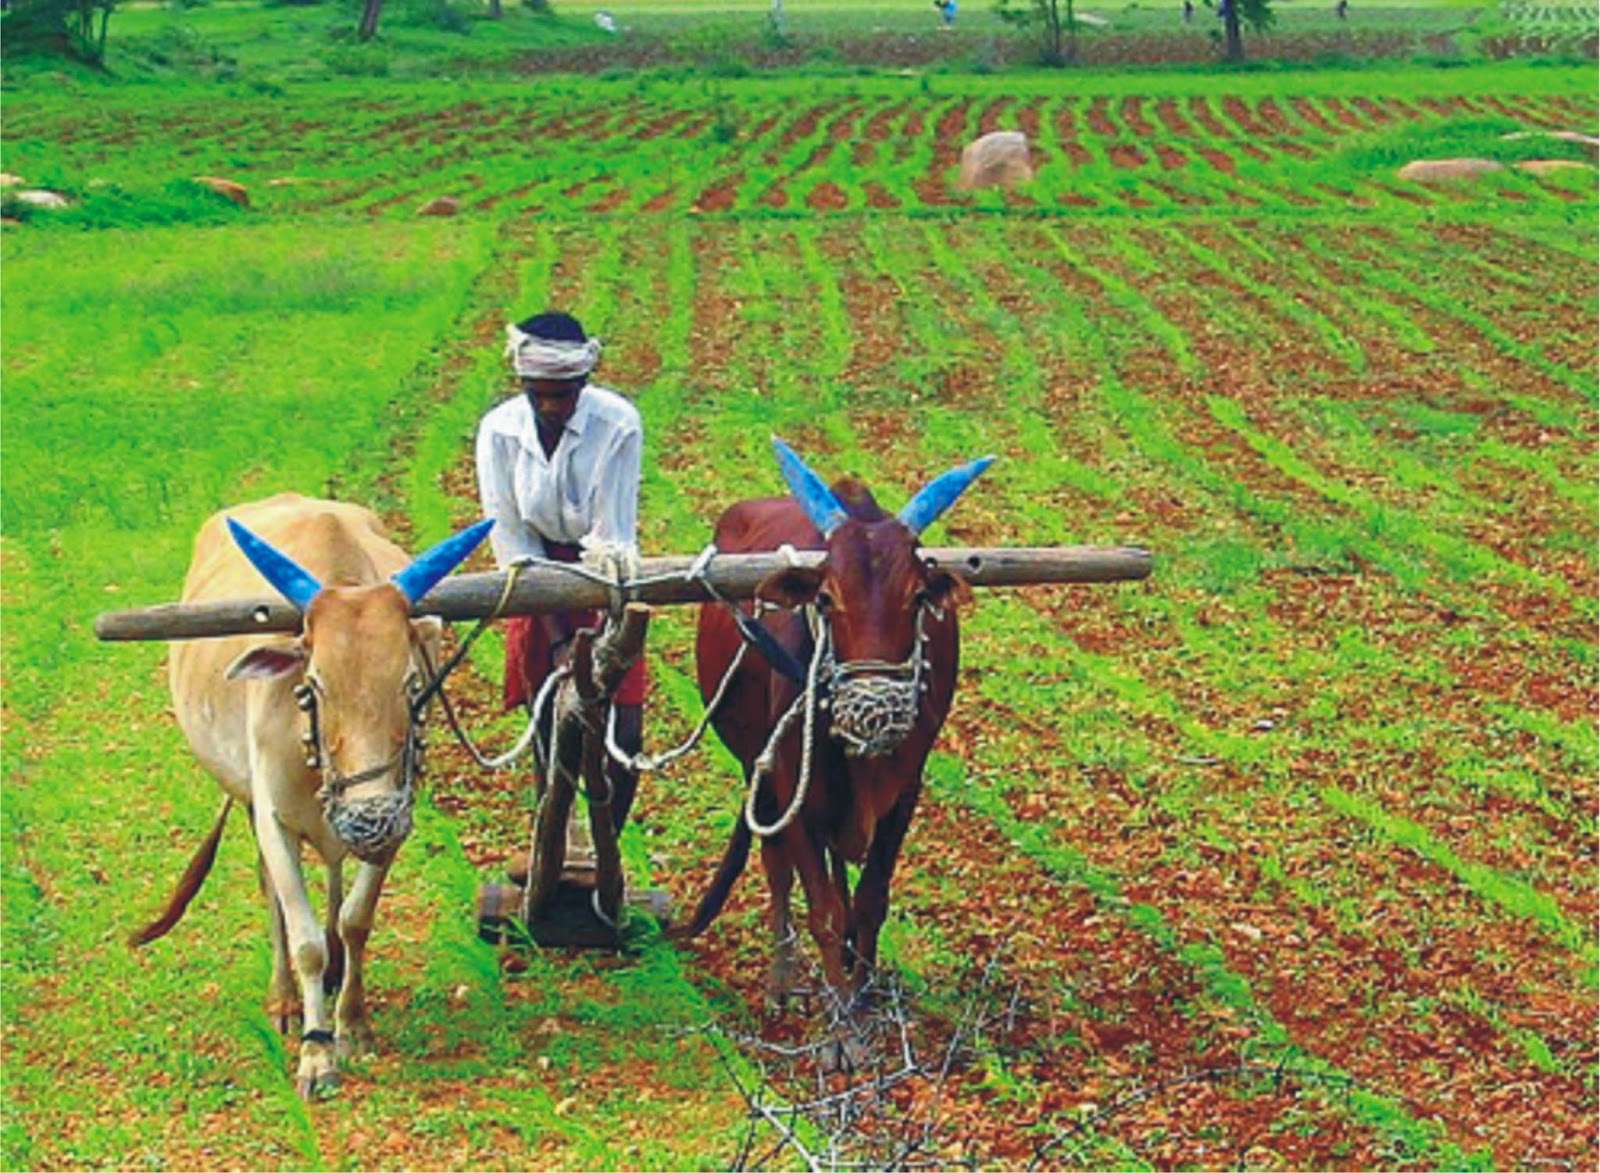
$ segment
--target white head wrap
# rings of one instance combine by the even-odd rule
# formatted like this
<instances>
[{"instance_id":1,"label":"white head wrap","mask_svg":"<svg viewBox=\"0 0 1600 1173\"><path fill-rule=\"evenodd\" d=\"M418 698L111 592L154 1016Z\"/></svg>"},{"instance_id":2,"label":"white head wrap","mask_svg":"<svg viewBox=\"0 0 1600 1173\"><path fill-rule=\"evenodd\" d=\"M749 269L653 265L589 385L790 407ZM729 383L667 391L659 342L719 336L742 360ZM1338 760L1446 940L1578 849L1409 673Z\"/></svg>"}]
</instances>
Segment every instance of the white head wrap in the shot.
<instances>
[{"instance_id":1,"label":"white head wrap","mask_svg":"<svg viewBox=\"0 0 1600 1173\"><path fill-rule=\"evenodd\" d=\"M602 350L600 339L592 337L581 343L541 339L525 333L515 325L506 325L507 343L504 352L510 359L517 376L527 378L570 379L587 375L595 368Z\"/></svg>"}]
</instances>

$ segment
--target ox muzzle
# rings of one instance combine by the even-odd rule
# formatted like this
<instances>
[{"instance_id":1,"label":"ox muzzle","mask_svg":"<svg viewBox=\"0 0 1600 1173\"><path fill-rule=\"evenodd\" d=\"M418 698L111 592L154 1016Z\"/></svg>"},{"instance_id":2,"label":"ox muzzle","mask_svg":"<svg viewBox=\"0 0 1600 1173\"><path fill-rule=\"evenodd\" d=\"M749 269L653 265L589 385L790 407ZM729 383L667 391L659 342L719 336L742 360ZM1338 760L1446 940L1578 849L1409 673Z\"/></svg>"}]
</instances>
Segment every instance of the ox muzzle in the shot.
<instances>
[{"instance_id":1,"label":"ox muzzle","mask_svg":"<svg viewBox=\"0 0 1600 1173\"><path fill-rule=\"evenodd\" d=\"M917 611L916 632L910 657L902 662L867 660L835 662L829 653L827 705L831 713L830 732L850 757L878 757L894 752L914 729L920 716L922 695L929 689L923 674L932 668L927 652L925 617L931 606L925 603Z\"/></svg>"},{"instance_id":2,"label":"ox muzzle","mask_svg":"<svg viewBox=\"0 0 1600 1173\"><path fill-rule=\"evenodd\" d=\"M323 805L325 818L343 845L358 859L366 863L380 865L390 861L413 828L413 790L408 786L402 790L354 799L327 797Z\"/></svg>"},{"instance_id":3,"label":"ox muzzle","mask_svg":"<svg viewBox=\"0 0 1600 1173\"><path fill-rule=\"evenodd\" d=\"M421 770L426 741L425 730L426 719L420 702L425 691L419 684L411 688L409 725L403 749L395 758L376 767L351 775L340 775L328 760L321 741L316 694L309 684L300 684L295 690L296 703L307 715L307 726L302 741L306 751L306 765L320 772L323 780L318 792L325 820L346 849L360 861L380 866L389 862L412 830L416 778ZM394 779L391 789L353 796L350 791L389 778Z\"/></svg>"}]
</instances>

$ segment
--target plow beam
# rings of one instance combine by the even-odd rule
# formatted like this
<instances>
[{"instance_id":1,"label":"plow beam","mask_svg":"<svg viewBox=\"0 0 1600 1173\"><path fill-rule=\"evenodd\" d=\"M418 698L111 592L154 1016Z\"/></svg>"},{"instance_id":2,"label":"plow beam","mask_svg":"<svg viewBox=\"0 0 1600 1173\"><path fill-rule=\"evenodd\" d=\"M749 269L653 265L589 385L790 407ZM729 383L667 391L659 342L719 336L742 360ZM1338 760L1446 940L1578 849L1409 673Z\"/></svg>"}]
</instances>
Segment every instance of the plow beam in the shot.
<instances>
[{"instance_id":1,"label":"plow beam","mask_svg":"<svg viewBox=\"0 0 1600 1173\"><path fill-rule=\"evenodd\" d=\"M818 550L716 556L703 568L703 580L686 574L698 559L681 556L641 558L638 578L620 587L582 575L581 568L542 563L523 569L499 614L518 615L607 607L618 602L640 602L652 605L697 604L713 598L707 584L724 598L748 600L767 576L791 565L815 566L824 555ZM1151 573L1152 554L1139 547L1066 546L1062 547L924 548L920 554L935 566L964 576L975 588L1139 580ZM272 632L296 632L301 626L301 613L280 598L265 597L198 604L167 604L99 614L95 621L96 636L105 641L174 640ZM414 615L436 615L448 621L479 620L495 613L506 587L505 573L458 574L445 579L415 605Z\"/></svg>"}]
</instances>

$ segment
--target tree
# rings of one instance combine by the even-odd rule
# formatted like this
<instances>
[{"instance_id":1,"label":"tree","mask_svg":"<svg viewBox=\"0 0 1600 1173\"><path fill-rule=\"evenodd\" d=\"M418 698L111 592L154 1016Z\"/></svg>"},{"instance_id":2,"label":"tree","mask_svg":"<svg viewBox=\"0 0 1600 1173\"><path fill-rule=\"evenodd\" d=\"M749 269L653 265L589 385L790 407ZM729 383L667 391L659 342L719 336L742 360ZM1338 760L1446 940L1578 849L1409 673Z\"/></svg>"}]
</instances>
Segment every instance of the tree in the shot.
<instances>
[{"instance_id":1,"label":"tree","mask_svg":"<svg viewBox=\"0 0 1600 1173\"><path fill-rule=\"evenodd\" d=\"M6 22L4 44L8 54L18 51L42 51L62 53L92 65L103 65L109 21L117 0L13 0L11 13Z\"/></svg>"},{"instance_id":2,"label":"tree","mask_svg":"<svg viewBox=\"0 0 1600 1173\"><path fill-rule=\"evenodd\" d=\"M1238 63L1244 60L1242 25L1248 25L1253 33L1259 34L1267 30L1274 22L1275 18L1270 6L1270 0L1219 0L1218 11L1223 20L1226 46L1226 60L1232 63Z\"/></svg>"},{"instance_id":3,"label":"tree","mask_svg":"<svg viewBox=\"0 0 1600 1173\"><path fill-rule=\"evenodd\" d=\"M362 14L357 33L358 39L363 42L370 41L376 34L384 0L364 0Z\"/></svg>"},{"instance_id":4,"label":"tree","mask_svg":"<svg viewBox=\"0 0 1600 1173\"><path fill-rule=\"evenodd\" d=\"M995 11L1004 21L1034 31L1042 62L1051 66L1060 66L1076 62L1078 53L1077 36L1078 23L1074 13L1074 0L999 0Z\"/></svg>"}]
</instances>

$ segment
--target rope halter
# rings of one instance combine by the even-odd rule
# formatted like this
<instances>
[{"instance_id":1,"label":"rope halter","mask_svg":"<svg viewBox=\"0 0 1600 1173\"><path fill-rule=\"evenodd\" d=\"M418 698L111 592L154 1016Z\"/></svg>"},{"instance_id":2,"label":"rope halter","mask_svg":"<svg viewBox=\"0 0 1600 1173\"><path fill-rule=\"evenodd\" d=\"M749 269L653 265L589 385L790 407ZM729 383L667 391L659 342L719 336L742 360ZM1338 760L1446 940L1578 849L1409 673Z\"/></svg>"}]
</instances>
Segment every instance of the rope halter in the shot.
<instances>
[{"instance_id":1,"label":"rope halter","mask_svg":"<svg viewBox=\"0 0 1600 1173\"><path fill-rule=\"evenodd\" d=\"M306 752L306 765L320 773L322 781L317 793L326 820L344 846L361 861L372 864L385 864L412 830L416 781L422 771L426 740L424 704L433 690L420 674L408 677L408 728L402 749L388 760L353 774L341 774L328 758L322 741L317 688L306 680L292 690L297 706L307 714L307 728L301 739ZM394 773L400 771L400 784L392 791L355 799L345 797L351 789Z\"/></svg>"},{"instance_id":2,"label":"rope halter","mask_svg":"<svg viewBox=\"0 0 1600 1173\"><path fill-rule=\"evenodd\" d=\"M832 710L831 732L850 757L875 757L892 753L913 730L919 716L921 696L928 688L922 674L932 666L926 655L925 615L932 609L938 619L943 615L930 604L923 603L917 611L915 640L909 657L899 663L875 660L833 661L830 653L828 672L828 699L821 703Z\"/></svg>"}]
</instances>

